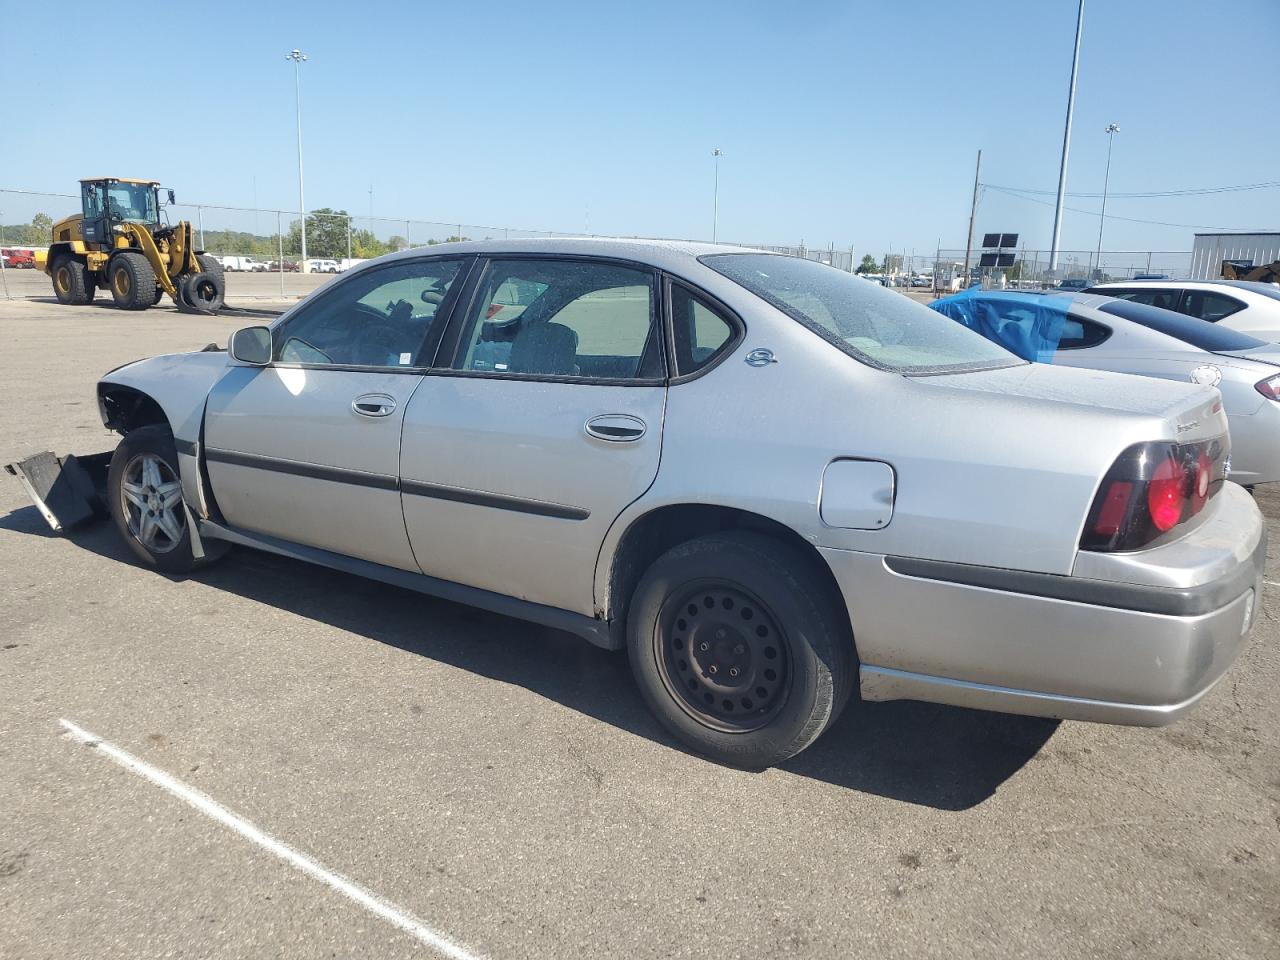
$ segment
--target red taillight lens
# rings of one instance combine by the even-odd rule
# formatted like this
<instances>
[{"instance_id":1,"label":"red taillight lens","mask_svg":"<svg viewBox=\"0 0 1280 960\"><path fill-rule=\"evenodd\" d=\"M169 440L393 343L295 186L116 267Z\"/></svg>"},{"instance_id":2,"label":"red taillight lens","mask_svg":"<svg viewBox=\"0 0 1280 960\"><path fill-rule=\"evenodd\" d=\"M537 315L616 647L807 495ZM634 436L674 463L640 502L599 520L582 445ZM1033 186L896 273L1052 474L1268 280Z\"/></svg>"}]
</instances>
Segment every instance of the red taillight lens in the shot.
<instances>
[{"instance_id":1,"label":"red taillight lens","mask_svg":"<svg viewBox=\"0 0 1280 960\"><path fill-rule=\"evenodd\" d=\"M1124 481L1112 481L1108 486L1093 526L1094 533L1102 537L1111 538L1118 532L1128 512L1134 486L1132 482Z\"/></svg>"},{"instance_id":2,"label":"red taillight lens","mask_svg":"<svg viewBox=\"0 0 1280 960\"><path fill-rule=\"evenodd\" d=\"M1276 375L1255 384L1255 389L1266 398L1280 401L1280 375Z\"/></svg>"},{"instance_id":3,"label":"red taillight lens","mask_svg":"<svg viewBox=\"0 0 1280 960\"><path fill-rule=\"evenodd\" d=\"M1149 482L1147 493L1148 505L1152 521L1158 530L1162 532L1168 531L1180 521L1186 500L1187 477L1184 468L1170 457L1163 460L1156 468Z\"/></svg>"}]
</instances>

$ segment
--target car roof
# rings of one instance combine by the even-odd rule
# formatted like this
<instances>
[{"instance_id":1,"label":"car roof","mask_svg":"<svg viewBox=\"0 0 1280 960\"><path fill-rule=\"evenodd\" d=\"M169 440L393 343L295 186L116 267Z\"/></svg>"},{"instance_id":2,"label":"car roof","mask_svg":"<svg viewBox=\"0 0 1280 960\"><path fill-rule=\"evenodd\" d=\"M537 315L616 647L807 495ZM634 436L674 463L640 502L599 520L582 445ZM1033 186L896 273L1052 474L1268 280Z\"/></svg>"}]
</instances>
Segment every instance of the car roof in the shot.
<instances>
[{"instance_id":1,"label":"car roof","mask_svg":"<svg viewBox=\"0 0 1280 960\"><path fill-rule=\"evenodd\" d=\"M1249 290L1259 284L1255 281L1228 280L1221 278L1216 279L1139 279L1116 281L1107 281L1091 284L1091 288L1100 288L1104 287L1117 288L1136 286L1147 286L1158 287L1199 285L1212 286L1231 286Z\"/></svg>"},{"instance_id":2,"label":"car roof","mask_svg":"<svg viewBox=\"0 0 1280 960\"><path fill-rule=\"evenodd\" d=\"M636 261L660 267L683 265L701 256L712 254L752 253L782 256L768 251L745 247L696 241L663 239L581 237L534 237L536 238L471 240L414 247L379 259L379 262L423 256L493 254L561 254L573 256L594 256Z\"/></svg>"}]
</instances>

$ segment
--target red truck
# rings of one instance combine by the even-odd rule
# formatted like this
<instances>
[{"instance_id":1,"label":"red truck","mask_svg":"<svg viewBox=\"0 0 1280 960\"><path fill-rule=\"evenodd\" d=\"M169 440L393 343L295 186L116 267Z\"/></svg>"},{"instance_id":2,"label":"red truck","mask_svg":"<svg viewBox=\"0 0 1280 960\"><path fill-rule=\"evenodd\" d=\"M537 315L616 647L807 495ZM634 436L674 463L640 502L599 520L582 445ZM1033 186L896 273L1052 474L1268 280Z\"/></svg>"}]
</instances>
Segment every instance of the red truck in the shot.
<instances>
[{"instance_id":1,"label":"red truck","mask_svg":"<svg viewBox=\"0 0 1280 960\"><path fill-rule=\"evenodd\" d=\"M34 250L22 248L4 248L0 250L0 255L4 260L4 265L8 268L34 268L35 264Z\"/></svg>"}]
</instances>

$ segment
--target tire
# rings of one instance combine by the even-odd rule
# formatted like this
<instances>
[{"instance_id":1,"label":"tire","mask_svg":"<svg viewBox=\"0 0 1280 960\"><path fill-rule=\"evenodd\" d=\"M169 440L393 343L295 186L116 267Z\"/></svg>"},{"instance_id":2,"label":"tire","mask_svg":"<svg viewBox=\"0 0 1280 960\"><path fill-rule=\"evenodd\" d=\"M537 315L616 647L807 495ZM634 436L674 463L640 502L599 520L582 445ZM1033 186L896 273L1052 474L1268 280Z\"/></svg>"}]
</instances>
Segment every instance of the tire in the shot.
<instances>
[{"instance_id":1,"label":"tire","mask_svg":"<svg viewBox=\"0 0 1280 960\"><path fill-rule=\"evenodd\" d=\"M133 553L143 565L168 573L183 574L212 562L226 552L227 544L216 541L204 541L205 558L195 559L183 504L176 449L167 425L150 425L133 430L123 438L113 454L108 473L107 498L113 523ZM147 512L156 509L154 516Z\"/></svg>"},{"instance_id":2,"label":"tire","mask_svg":"<svg viewBox=\"0 0 1280 960\"><path fill-rule=\"evenodd\" d=\"M179 286L183 300L192 308L202 313L216 313L223 305L225 287L223 277L201 271L182 278Z\"/></svg>"},{"instance_id":3,"label":"tire","mask_svg":"<svg viewBox=\"0 0 1280 960\"><path fill-rule=\"evenodd\" d=\"M55 262L52 271L52 279L55 296L60 303L71 305L83 305L89 302L88 289L88 272L85 264L76 258L64 255Z\"/></svg>"},{"instance_id":4,"label":"tire","mask_svg":"<svg viewBox=\"0 0 1280 960\"><path fill-rule=\"evenodd\" d=\"M91 272L86 269L85 296L85 303L90 304L94 302L98 289L98 274Z\"/></svg>"},{"instance_id":5,"label":"tire","mask_svg":"<svg viewBox=\"0 0 1280 960\"><path fill-rule=\"evenodd\" d=\"M149 306L155 306L161 301L164 295L164 287L157 285L155 288L154 294Z\"/></svg>"},{"instance_id":6,"label":"tire","mask_svg":"<svg viewBox=\"0 0 1280 960\"><path fill-rule=\"evenodd\" d=\"M759 770L782 762L806 748L836 719L850 696L856 674L854 647L838 597L826 586L810 559L789 546L759 534L735 531L704 536L677 546L658 558L645 573L633 594L628 621L628 651L632 669L646 704L665 728L687 746L713 760L736 767Z\"/></svg>"},{"instance_id":7,"label":"tire","mask_svg":"<svg viewBox=\"0 0 1280 960\"><path fill-rule=\"evenodd\" d=\"M143 310L153 305L154 291L157 285L154 271L151 264L142 253L124 252L115 255L109 263L107 273L109 287L117 307L128 310Z\"/></svg>"},{"instance_id":8,"label":"tire","mask_svg":"<svg viewBox=\"0 0 1280 960\"><path fill-rule=\"evenodd\" d=\"M220 262L210 255L204 254L197 254L196 257L201 272L214 276L219 282L221 287L225 292L225 272Z\"/></svg>"}]
</instances>

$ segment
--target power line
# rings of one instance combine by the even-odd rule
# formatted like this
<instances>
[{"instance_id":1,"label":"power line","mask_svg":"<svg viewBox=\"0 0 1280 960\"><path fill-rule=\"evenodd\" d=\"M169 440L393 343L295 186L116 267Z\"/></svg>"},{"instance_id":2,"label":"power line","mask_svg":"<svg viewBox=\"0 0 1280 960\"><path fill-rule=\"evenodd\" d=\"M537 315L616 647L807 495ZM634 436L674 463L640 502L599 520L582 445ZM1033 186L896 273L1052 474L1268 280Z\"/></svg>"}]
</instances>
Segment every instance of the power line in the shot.
<instances>
[{"instance_id":1,"label":"power line","mask_svg":"<svg viewBox=\"0 0 1280 960\"><path fill-rule=\"evenodd\" d=\"M1280 181L1270 181L1258 183L1202 188L1194 188L1160 191L1130 192L1109 192L1110 198L1160 198L1208 195L1226 193L1280 188ZM1056 195L1056 191L1010 187L1002 185L984 184L982 186L1005 191L1013 191L1019 193L1049 196ZM1083 198L1100 198L1102 193L1078 192L1067 192L1067 196Z\"/></svg>"},{"instance_id":2,"label":"power line","mask_svg":"<svg viewBox=\"0 0 1280 960\"><path fill-rule=\"evenodd\" d=\"M1108 215L1112 219L1144 224L1193 229L1214 230L1236 232L1267 232L1261 228L1188 224L1159 221L1121 216L1113 214ZM992 185L984 185L984 189L991 189L1028 202L1036 203L1047 206L1055 206L1047 201L1024 195L1017 191ZM1091 216L1101 216L1099 211L1068 207L1066 209Z\"/></svg>"}]
</instances>

